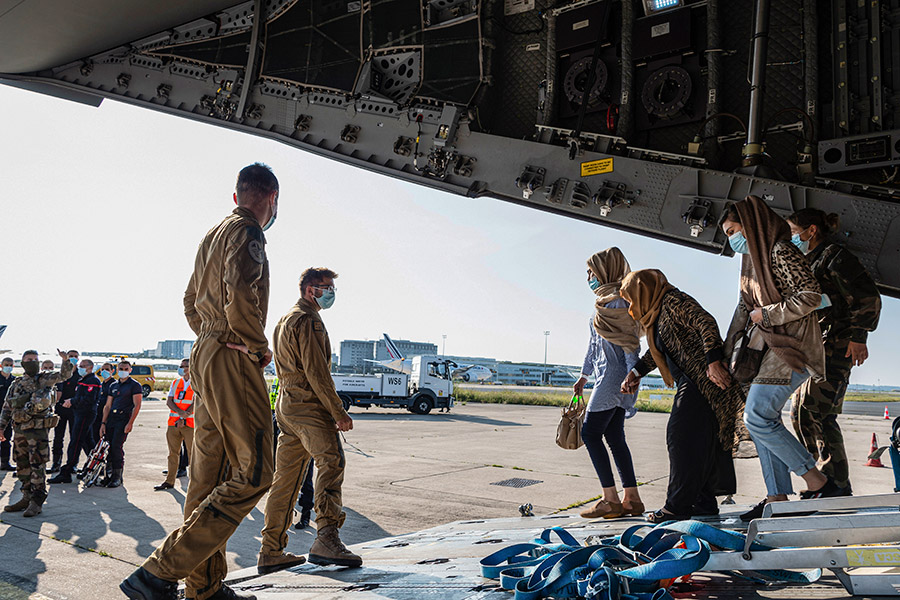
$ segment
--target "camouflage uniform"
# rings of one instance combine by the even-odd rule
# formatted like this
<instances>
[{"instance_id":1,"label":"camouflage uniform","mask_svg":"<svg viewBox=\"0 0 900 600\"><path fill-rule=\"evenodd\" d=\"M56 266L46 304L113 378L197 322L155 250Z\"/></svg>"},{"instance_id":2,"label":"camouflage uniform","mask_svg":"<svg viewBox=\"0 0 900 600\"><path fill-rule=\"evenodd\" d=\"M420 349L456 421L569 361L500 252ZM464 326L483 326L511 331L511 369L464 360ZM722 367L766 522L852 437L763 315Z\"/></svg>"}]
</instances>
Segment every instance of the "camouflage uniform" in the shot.
<instances>
[{"instance_id":1,"label":"camouflage uniform","mask_svg":"<svg viewBox=\"0 0 900 600\"><path fill-rule=\"evenodd\" d=\"M843 399L848 385L853 360L846 356L849 342L866 343L868 333L877 327L881 308L881 298L875 283L855 256L840 245L825 242L807 254L815 276L833 306L818 310L819 322L823 333L826 363L825 381L814 382L811 377L797 390L790 415L796 434L807 449L823 463L823 472L833 478L839 487L849 486L849 465L837 416L842 412Z\"/></svg>"},{"instance_id":2,"label":"camouflage uniform","mask_svg":"<svg viewBox=\"0 0 900 600\"><path fill-rule=\"evenodd\" d=\"M34 376L24 375L13 382L8 391L0 415L0 432L4 429L8 423L12 420L14 433L13 444L13 454L17 469L17 477L21 481L23 495L32 498L39 506L46 498L45 467L50 458L49 431L58 423L58 416L53 413L56 392L55 385L70 378L74 370L74 365L64 358L60 372L39 373Z\"/></svg>"}]
</instances>

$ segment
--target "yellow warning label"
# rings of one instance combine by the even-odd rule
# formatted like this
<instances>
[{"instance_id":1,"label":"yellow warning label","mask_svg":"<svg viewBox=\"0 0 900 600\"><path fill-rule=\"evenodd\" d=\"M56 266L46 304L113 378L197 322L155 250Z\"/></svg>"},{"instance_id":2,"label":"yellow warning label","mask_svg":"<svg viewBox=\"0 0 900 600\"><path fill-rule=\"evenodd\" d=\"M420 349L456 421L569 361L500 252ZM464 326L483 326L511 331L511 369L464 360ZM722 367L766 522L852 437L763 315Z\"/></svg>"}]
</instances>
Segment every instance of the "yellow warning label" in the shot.
<instances>
[{"instance_id":1,"label":"yellow warning label","mask_svg":"<svg viewBox=\"0 0 900 600\"><path fill-rule=\"evenodd\" d=\"M608 158L581 163L581 177L585 177L598 174L609 173L613 171L613 158Z\"/></svg>"},{"instance_id":2,"label":"yellow warning label","mask_svg":"<svg viewBox=\"0 0 900 600\"><path fill-rule=\"evenodd\" d=\"M893 566L900 566L900 549L884 549L870 550L861 548L846 549L846 554L849 567Z\"/></svg>"}]
</instances>

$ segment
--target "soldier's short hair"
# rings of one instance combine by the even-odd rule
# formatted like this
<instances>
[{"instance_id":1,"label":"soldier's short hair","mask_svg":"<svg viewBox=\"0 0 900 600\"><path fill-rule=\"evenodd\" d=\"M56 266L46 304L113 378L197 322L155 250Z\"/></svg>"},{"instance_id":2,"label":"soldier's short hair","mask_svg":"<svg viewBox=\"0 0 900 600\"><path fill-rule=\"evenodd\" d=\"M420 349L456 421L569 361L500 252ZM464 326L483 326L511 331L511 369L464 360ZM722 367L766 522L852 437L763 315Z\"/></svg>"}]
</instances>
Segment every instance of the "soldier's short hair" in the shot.
<instances>
[{"instance_id":1,"label":"soldier's short hair","mask_svg":"<svg viewBox=\"0 0 900 600\"><path fill-rule=\"evenodd\" d=\"M269 166L262 163L257 162L242 169L239 173L235 189L239 204L253 204L279 190L279 184L277 179Z\"/></svg>"},{"instance_id":2,"label":"soldier's short hair","mask_svg":"<svg viewBox=\"0 0 900 600\"><path fill-rule=\"evenodd\" d=\"M111 369L112 369L112 363L108 362L106 362L101 365L101 369L108 367Z\"/></svg>"},{"instance_id":3,"label":"soldier's short hair","mask_svg":"<svg viewBox=\"0 0 900 600\"><path fill-rule=\"evenodd\" d=\"M30 355L39 356L38 352L35 350L26 350L23 354L22 356L23 360L26 356Z\"/></svg>"},{"instance_id":4,"label":"soldier's short hair","mask_svg":"<svg viewBox=\"0 0 900 600\"><path fill-rule=\"evenodd\" d=\"M8 363L6 362L14 363L14 359L11 357L5 357L0 360L0 363Z\"/></svg>"},{"instance_id":5,"label":"soldier's short hair","mask_svg":"<svg viewBox=\"0 0 900 600\"><path fill-rule=\"evenodd\" d=\"M41 369L44 370L52 370L55 366L54 362L51 360L44 360L41 364Z\"/></svg>"},{"instance_id":6,"label":"soldier's short hair","mask_svg":"<svg viewBox=\"0 0 900 600\"><path fill-rule=\"evenodd\" d=\"M76 350L72 349L67 351L67 354L78 354L80 353Z\"/></svg>"},{"instance_id":7,"label":"soldier's short hair","mask_svg":"<svg viewBox=\"0 0 900 600\"><path fill-rule=\"evenodd\" d=\"M94 364L92 360L87 358L85 358L81 361L88 363L91 370L93 370Z\"/></svg>"},{"instance_id":8,"label":"soldier's short hair","mask_svg":"<svg viewBox=\"0 0 900 600\"><path fill-rule=\"evenodd\" d=\"M184 358L180 361L183 363L190 363L189 358Z\"/></svg>"},{"instance_id":9,"label":"soldier's short hair","mask_svg":"<svg viewBox=\"0 0 900 600\"><path fill-rule=\"evenodd\" d=\"M131 367L133 365L129 362L131 361L125 360L124 359L119 361L118 366L120 367L124 365Z\"/></svg>"},{"instance_id":10,"label":"soldier's short hair","mask_svg":"<svg viewBox=\"0 0 900 600\"><path fill-rule=\"evenodd\" d=\"M314 267L306 269L301 275L300 282L301 294L305 294L307 288L311 285L321 284L326 278L330 278L334 279L338 277L338 274L330 269L322 267Z\"/></svg>"}]
</instances>

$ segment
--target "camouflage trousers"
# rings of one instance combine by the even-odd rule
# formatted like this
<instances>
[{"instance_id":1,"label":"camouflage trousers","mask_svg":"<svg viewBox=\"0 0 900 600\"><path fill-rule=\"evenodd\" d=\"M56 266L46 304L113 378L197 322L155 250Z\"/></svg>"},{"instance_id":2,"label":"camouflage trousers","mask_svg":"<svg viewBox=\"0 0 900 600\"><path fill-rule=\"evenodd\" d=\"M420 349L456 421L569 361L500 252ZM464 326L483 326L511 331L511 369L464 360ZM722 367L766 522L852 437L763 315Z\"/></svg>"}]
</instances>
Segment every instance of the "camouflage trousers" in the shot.
<instances>
[{"instance_id":1,"label":"camouflage trousers","mask_svg":"<svg viewBox=\"0 0 900 600\"><path fill-rule=\"evenodd\" d=\"M17 477L21 481L23 493L30 495L38 501L43 502L47 496L45 477L45 467L50 458L49 429L36 429L20 430L16 428L13 440L13 454L17 472Z\"/></svg>"},{"instance_id":2,"label":"camouflage trousers","mask_svg":"<svg viewBox=\"0 0 900 600\"><path fill-rule=\"evenodd\" d=\"M817 457L822 470L827 475L832 477L838 486L845 487L849 484L849 465L842 433L837 420L842 411L843 400L849 381L852 366L851 359L844 357L847 350L847 344L837 345L825 342L826 362L826 377L824 381L814 382L810 378L798 389L794 396L791 410L791 420L797 436L810 453Z\"/></svg>"}]
</instances>

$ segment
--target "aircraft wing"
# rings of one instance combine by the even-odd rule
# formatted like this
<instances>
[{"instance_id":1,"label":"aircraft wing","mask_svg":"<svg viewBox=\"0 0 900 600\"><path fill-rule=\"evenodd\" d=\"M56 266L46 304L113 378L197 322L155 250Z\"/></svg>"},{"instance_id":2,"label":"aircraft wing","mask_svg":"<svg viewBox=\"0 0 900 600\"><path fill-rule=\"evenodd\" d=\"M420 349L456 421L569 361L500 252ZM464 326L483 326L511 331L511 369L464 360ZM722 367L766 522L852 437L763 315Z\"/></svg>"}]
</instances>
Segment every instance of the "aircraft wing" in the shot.
<instances>
[{"instance_id":1,"label":"aircraft wing","mask_svg":"<svg viewBox=\"0 0 900 600\"><path fill-rule=\"evenodd\" d=\"M791 0L555 1L547 0L394 0L390 2L269 0L246 1L38 0L0 4L0 83L96 105L107 98L264 137L381 174L468 197L490 197L727 256L732 252L716 223L727 203L755 193L782 215L807 206L841 215L841 237L888 295L900 294L900 103L886 101L900 90L900 55L890 47L892 18L886 11L861 11L853 0ZM766 83L747 83L748 68Z\"/></svg>"}]
</instances>

